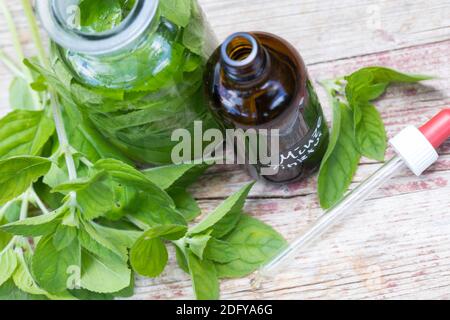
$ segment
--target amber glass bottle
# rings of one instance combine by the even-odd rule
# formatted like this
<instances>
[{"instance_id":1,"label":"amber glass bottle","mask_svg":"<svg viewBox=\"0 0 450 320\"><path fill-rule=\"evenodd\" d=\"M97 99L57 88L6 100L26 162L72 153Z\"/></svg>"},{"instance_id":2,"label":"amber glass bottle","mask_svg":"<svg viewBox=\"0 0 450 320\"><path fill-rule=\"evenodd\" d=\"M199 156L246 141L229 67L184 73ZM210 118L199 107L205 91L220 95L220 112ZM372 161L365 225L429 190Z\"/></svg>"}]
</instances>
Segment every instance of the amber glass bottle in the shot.
<instances>
[{"instance_id":1,"label":"amber glass bottle","mask_svg":"<svg viewBox=\"0 0 450 320\"><path fill-rule=\"evenodd\" d=\"M232 35L214 52L207 65L205 79L210 108L215 116L226 128L253 129L279 129L279 163L276 167L276 174L261 175L262 164L247 167L254 176L261 176L271 182L282 183L296 181L308 175L318 168L327 148L329 133L319 101L308 76L304 62L296 50L287 42L274 35L260 32L238 33Z\"/></svg>"}]
</instances>

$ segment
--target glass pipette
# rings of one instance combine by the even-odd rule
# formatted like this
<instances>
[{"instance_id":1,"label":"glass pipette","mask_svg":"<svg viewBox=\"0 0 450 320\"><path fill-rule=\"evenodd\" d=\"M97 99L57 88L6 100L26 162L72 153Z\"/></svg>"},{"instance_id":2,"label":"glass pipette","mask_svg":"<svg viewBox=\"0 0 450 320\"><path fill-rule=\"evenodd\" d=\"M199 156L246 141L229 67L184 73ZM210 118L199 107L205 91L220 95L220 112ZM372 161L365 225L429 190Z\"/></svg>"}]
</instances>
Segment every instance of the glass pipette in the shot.
<instances>
[{"instance_id":1,"label":"glass pipette","mask_svg":"<svg viewBox=\"0 0 450 320\"><path fill-rule=\"evenodd\" d=\"M333 226L352 211L355 207L363 202L401 169L408 166L415 174L419 176L430 166L436 161L438 157L436 149L446 141L450 135L450 109L445 109L426 124L419 129L413 127L409 127L402 131L398 136L391 140L391 144L398 154L392 159L386 163L375 173L346 196L336 205L328 211L300 237L291 244L270 262L258 271L252 281L253 288L260 288L264 280L269 279L277 275L280 270L294 260L299 251L306 248L321 237Z\"/></svg>"}]
</instances>

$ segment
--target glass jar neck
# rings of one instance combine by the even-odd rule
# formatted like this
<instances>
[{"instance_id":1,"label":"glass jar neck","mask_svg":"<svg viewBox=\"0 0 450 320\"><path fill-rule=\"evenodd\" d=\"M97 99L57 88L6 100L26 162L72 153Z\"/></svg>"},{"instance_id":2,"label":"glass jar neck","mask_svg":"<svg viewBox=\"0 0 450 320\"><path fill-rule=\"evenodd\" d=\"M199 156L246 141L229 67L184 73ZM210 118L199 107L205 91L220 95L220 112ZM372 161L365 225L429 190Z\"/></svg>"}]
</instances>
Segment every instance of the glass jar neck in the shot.
<instances>
[{"instance_id":1,"label":"glass jar neck","mask_svg":"<svg viewBox=\"0 0 450 320\"><path fill-rule=\"evenodd\" d=\"M126 17L116 26L109 30L101 32L89 31L82 30L79 23L80 17L80 0L41 0L36 2L37 10L43 26L46 30L52 40L60 46L66 49L74 52L95 55L101 55L118 52L127 48L140 40L141 36L151 27L158 9L159 0L135 0L135 4Z\"/></svg>"},{"instance_id":2,"label":"glass jar neck","mask_svg":"<svg viewBox=\"0 0 450 320\"><path fill-rule=\"evenodd\" d=\"M243 84L260 78L264 75L266 70L270 68L270 58L268 52L255 36L250 33L235 33L226 39L221 48L221 59L225 75L232 81Z\"/></svg>"}]
</instances>

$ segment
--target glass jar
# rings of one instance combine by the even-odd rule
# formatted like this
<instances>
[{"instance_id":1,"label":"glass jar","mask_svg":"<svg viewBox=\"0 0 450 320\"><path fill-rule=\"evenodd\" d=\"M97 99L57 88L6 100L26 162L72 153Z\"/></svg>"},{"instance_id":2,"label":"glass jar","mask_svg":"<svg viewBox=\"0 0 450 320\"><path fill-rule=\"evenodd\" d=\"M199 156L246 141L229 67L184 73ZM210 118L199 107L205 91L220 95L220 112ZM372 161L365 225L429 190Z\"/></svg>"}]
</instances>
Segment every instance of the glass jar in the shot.
<instances>
[{"instance_id":1,"label":"glass jar","mask_svg":"<svg viewBox=\"0 0 450 320\"><path fill-rule=\"evenodd\" d=\"M70 93L79 108L106 139L138 163L157 164L171 163L171 151L177 142L170 141L174 129L186 129L193 132L194 121L203 121L204 129L216 126L207 109L203 93L202 77L206 61L218 43L196 0L161 1L155 0L44 0L36 3L44 27L52 38L52 53L54 61L58 62L63 71L73 77L70 82Z\"/></svg>"}]
</instances>

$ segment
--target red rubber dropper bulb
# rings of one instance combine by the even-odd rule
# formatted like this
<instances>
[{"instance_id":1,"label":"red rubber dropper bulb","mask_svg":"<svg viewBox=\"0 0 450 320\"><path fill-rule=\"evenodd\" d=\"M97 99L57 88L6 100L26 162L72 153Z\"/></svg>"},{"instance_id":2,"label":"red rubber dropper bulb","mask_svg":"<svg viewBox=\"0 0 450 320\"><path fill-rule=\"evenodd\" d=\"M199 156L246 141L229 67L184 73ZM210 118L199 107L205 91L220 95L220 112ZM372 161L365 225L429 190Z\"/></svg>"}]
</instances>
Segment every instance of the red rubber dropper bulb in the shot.
<instances>
[{"instance_id":1,"label":"red rubber dropper bulb","mask_svg":"<svg viewBox=\"0 0 450 320\"><path fill-rule=\"evenodd\" d=\"M433 146L434 148L438 149L441 145L445 143L448 138L450 138L450 108L448 108L443 110L437 115L419 129L422 133Z\"/></svg>"}]
</instances>

